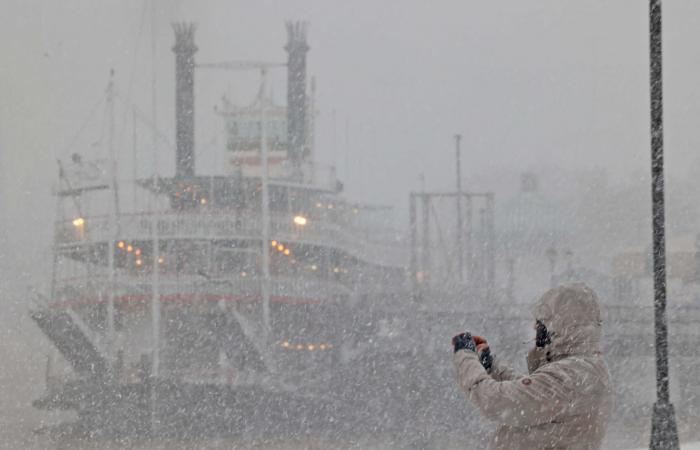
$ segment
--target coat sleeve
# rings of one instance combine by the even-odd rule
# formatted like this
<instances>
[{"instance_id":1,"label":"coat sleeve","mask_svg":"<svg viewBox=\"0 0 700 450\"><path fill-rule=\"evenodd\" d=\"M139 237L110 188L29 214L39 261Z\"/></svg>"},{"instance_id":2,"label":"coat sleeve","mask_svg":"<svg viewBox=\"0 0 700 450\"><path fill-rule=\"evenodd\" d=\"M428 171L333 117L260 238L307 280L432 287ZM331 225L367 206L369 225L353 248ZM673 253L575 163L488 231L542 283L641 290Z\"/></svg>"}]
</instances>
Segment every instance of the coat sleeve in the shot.
<instances>
[{"instance_id":1,"label":"coat sleeve","mask_svg":"<svg viewBox=\"0 0 700 450\"><path fill-rule=\"evenodd\" d=\"M532 374L505 381L497 381L487 374L481 365L475 353L463 350L456 353L454 358L459 384L470 400L487 418L501 424L518 427L533 426L550 422L568 410L575 396L575 382L567 375L567 371L559 369L556 363L551 363Z\"/></svg>"},{"instance_id":2,"label":"coat sleeve","mask_svg":"<svg viewBox=\"0 0 700 450\"><path fill-rule=\"evenodd\" d=\"M515 379L516 375L512 368L506 365L501 363L500 358L494 356L493 359L491 370L488 372L493 379L497 381L506 381Z\"/></svg>"}]
</instances>

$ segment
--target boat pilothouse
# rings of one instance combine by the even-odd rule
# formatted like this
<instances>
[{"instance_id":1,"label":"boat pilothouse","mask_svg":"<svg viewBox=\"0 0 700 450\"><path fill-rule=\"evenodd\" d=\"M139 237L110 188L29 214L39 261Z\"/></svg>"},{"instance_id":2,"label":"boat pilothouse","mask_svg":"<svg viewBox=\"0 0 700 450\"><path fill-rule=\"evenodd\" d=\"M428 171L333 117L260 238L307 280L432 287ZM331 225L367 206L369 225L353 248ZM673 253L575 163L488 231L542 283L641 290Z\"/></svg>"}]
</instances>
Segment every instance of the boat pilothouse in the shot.
<instances>
[{"instance_id":1,"label":"boat pilothouse","mask_svg":"<svg viewBox=\"0 0 700 450\"><path fill-rule=\"evenodd\" d=\"M154 380L176 386L211 384L226 386L262 385L276 379L286 386L299 386L326 378L344 343L338 337L353 335L353 309L365 307L373 301L402 292L405 286L405 253L402 241L389 225L389 209L347 201L333 170L322 171L314 164L312 102L306 88L306 27L288 23L288 105L275 105L265 91L264 73L280 65L249 62L196 65L193 25L176 24L176 36L176 174L170 177L154 175L124 181L119 173L112 124L107 157L80 152L60 164L53 254L54 262L50 294L38 302L31 315L72 371L67 379L52 381L49 394L38 406L77 409L96 383L129 392ZM225 98L216 111L225 124L227 175L201 175L194 170L194 75L197 68L259 69L263 77L259 93L250 105L238 108ZM115 91L111 82L106 101L113 117Z\"/></svg>"}]
</instances>

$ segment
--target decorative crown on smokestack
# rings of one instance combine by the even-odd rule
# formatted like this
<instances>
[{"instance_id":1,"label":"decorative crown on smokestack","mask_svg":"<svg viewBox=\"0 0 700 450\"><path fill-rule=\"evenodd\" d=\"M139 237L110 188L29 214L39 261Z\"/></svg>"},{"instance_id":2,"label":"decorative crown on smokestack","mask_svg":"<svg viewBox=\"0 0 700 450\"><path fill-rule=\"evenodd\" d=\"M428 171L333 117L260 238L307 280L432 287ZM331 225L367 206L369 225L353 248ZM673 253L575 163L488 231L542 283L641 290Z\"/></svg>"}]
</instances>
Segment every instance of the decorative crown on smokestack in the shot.
<instances>
[{"instance_id":1,"label":"decorative crown on smokestack","mask_svg":"<svg viewBox=\"0 0 700 450\"><path fill-rule=\"evenodd\" d=\"M194 71L195 67L194 54L198 49L194 42L194 34L197 27L192 23L182 23L172 24L175 34L175 44L172 49L176 56L176 176L180 178L193 177L195 172L194 145Z\"/></svg>"},{"instance_id":2,"label":"decorative crown on smokestack","mask_svg":"<svg viewBox=\"0 0 700 450\"><path fill-rule=\"evenodd\" d=\"M306 55L309 49L306 39L308 24L304 22L294 22L288 21L286 24L288 40L285 49L288 54L288 62L287 66L288 74L287 110L288 145L288 155L293 167L295 178L301 178L301 165L307 153L306 144L307 97L306 90Z\"/></svg>"}]
</instances>

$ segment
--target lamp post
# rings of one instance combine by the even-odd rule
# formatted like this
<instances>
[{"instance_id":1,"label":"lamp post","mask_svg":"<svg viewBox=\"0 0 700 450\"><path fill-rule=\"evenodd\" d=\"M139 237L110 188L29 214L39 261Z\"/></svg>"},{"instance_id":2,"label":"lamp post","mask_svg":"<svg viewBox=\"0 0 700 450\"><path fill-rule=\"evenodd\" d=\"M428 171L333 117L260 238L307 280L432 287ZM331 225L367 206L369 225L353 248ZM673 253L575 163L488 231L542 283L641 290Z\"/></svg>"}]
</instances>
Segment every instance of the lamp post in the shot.
<instances>
[{"instance_id":1,"label":"lamp post","mask_svg":"<svg viewBox=\"0 0 700 450\"><path fill-rule=\"evenodd\" d=\"M669 388L668 345L668 334L666 312L666 270L664 194L663 156L663 106L662 73L662 25L661 0L649 0L650 68L651 152L652 200L653 256L654 290L655 345L656 361L656 388L657 398L653 408L652 427L650 442L650 450L679 449L678 437L673 406L670 401Z\"/></svg>"}]
</instances>

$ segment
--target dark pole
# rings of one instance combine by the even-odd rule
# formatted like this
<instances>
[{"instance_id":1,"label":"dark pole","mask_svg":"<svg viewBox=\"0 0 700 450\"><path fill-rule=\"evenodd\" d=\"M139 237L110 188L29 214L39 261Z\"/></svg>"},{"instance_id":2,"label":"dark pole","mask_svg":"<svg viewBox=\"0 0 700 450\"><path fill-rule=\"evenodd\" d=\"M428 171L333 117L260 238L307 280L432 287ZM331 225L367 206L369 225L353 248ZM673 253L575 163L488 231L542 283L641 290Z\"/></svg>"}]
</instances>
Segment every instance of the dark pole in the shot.
<instances>
[{"instance_id":1,"label":"dark pole","mask_svg":"<svg viewBox=\"0 0 700 450\"><path fill-rule=\"evenodd\" d=\"M668 345L668 333L666 315L665 229L664 204L663 143L662 43L662 25L661 0L649 0L650 36L650 76L651 120L651 156L652 190L654 293L656 369L656 380L657 400L653 407L652 428L650 443L650 449L656 450L667 449L679 449L679 444L673 406L670 401L669 390Z\"/></svg>"},{"instance_id":2,"label":"dark pole","mask_svg":"<svg viewBox=\"0 0 700 450\"><path fill-rule=\"evenodd\" d=\"M461 152L460 147L461 135L456 133L455 138L456 160L456 186L457 190L456 203L457 226L456 235L456 246L458 254L458 280L463 281L464 265L464 250L462 244L462 235L463 231L462 218L462 199L461 176Z\"/></svg>"},{"instance_id":3,"label":"dark pole","mask_svg":"<svg viewBox=\"0 0 700 450\"><path fill-rule=\"evenodd\" d=\"M307 22L286 22L288 41L285 49L288 53L287 110L288 146L289 158L293 165L295 179L299 180L302 175L302 163L307 155L306 143L307 119L306 71L306 56L309 49L307 42Z\"/></svg>"},{"instance_id":4,"label":"dark pole","mask_svg":"<svg viewBox=\"0 0 700 450\"><path fill-rule=\"evenodd\" d=\"M198 49L194 42L195 25L190 23L176 23L172 25L175 32L176 42L173 50L176 56L176 177L193 178L195 171L194 136L194 72L195 64L194 55Z\"/></svg>"}]
</instances>

